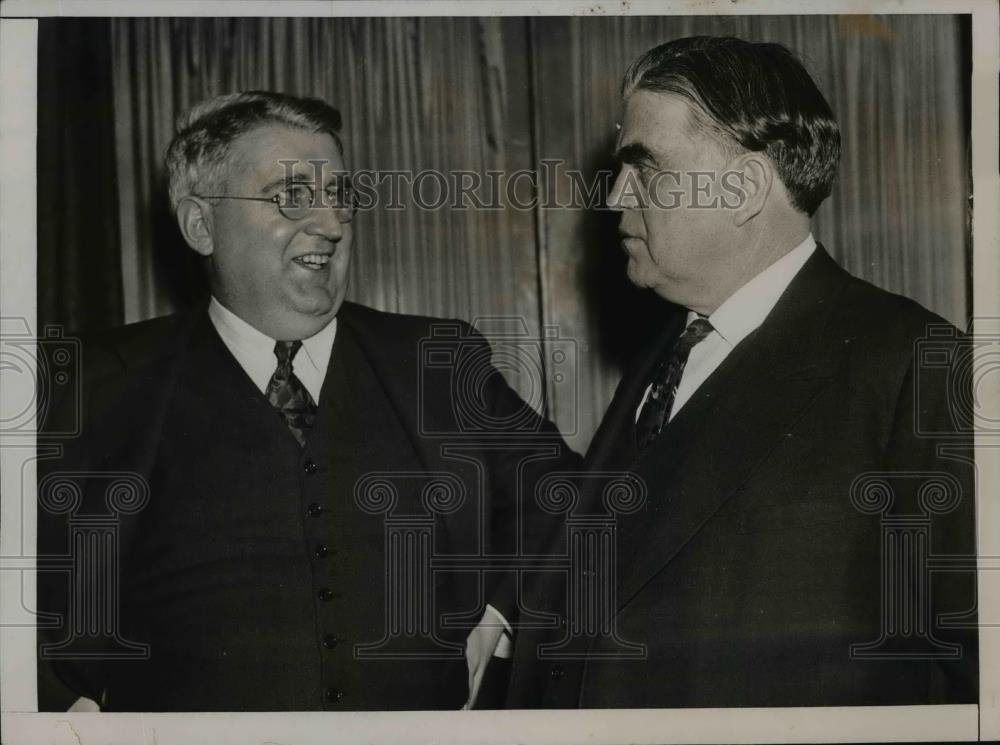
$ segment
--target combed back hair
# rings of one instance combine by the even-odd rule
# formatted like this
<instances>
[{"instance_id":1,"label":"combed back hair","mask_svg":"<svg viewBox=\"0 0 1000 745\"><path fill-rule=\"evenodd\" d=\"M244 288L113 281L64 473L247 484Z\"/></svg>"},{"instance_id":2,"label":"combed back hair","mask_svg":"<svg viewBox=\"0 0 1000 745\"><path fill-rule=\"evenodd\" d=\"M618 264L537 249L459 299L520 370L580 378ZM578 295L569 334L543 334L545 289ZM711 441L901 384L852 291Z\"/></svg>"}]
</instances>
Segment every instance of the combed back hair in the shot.
<instances>
[{"instance_id":1,"label":"combed back hair","mask_svg":"<svg viewBox=\"0 0 1000 745\"><path fill-rule=\"evenodd\" d=\"M166 158L171 206L175 212L182 198L192 195L218 195L225 193L226 181L232 172L231 145L242 135L259 126L277 124L299 128L312 133L330 133L343 155L343 146L339 136L341 117L337 110L321 100L265 91L250 91L222 95L199 103L177 119L176 133L167 150Z\"/></svg>"},{"instance_id":2,"label":"combed back hair","mask_svg":"<svg viewBox=\"0 0 1000 745\"><path fill-rule=\"evenodd\" d=\"M715 136L729 154L745 151L764 152L773 163L796 208L811 216L831 191L840 158L840 132L829 105L799 60L784 46L771 43L751 43L737 38L697 36L674 40L651 49L634 62L627 71L622 84L623 99L638 89L672 94L685 98L692 109L692 129Z\"/></svg>"}]
</instances>

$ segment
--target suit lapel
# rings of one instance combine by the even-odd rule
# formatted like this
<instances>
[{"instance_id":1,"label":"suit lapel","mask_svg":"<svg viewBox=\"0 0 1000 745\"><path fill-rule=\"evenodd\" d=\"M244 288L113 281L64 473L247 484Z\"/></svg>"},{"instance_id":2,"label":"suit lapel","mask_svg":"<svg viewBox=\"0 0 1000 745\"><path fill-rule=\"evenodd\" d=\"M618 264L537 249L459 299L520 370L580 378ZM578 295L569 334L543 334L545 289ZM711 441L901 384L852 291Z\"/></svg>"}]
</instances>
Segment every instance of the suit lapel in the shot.
<instances>
[{"instance_id":1,"label":"suit lapel","mask_svg":"<svg viewBox=\"0 0 1000 745\"><path fill-rule=\"evenodd\" d=\"M840 350L826 342L823 331L828 317L847 276L819 246L761 326L742 341L704 383L631 469L647 484L648 502L644 511L626 520L620 531L620 555L623 561L619 589L619 608L624 607L654 575L664 568L728 500L734 497L748 477L786 435L830 381Z\"/></svg>"},{"instance_id":2,"label":"suit lapel","mask_svg":"<svg viewBox=\"0 0 1000 745\"><path fill-rule=\"evenodd\" d=\"M417 345L418 339L397 331L388 333L372 321L362 308L351 303L343 303L337 317L343 325L343 332L352 335L353 341L362 353L371 372L376 378L400 424L406 433L422 465L429 471L440 466L440 460L419 436L418 409Z\"/></svg>"},{"instance_id":3,"label":"suit lapel","mask_svg":"<svg viewBox=\"0 0 1000 745\"><path fill-rule=\"evenodd\" d=\"M444 407L454 405L449 399L450 391L440 391L440 397L425 401L422 396L438 395L435 391L419 390L420 341L428 329L409 325L413 320L374 312L351 303L344 303L338 315L343 322L345 331L352 334L382 390L425 473L447 473L457 477L482 499L468 501L463 508L444 514L437 514L450 541L464 542L477 547L478 525L485 524L481 513L486 485L482 471L470 463L443 456L441 438L421 436L420 407ZM445 438L452 443L461 438ZM474 511L476 520L469 517ZM398 460L394 455L389 462Z\"/></svg>"}]
</instances>

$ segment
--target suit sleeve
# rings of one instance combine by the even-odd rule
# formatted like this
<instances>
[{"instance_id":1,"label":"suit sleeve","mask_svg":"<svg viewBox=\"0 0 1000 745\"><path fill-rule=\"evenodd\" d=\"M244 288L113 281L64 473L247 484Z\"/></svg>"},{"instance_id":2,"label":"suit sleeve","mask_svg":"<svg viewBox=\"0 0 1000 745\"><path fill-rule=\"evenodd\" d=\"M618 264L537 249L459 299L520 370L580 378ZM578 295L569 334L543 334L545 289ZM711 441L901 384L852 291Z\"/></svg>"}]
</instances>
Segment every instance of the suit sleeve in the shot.
<instances>
[{"instance_id":1,"label":"suit sleeve","mask_svg":"<svg viewBox=\"0 0 1000 745\"><path fill-rule=\"evenodd\" d=\"M542 511L536 498L541 481L551 473L580 471L583 459L567 445L554 423L537 413L511 388L498 370L492 367L489 374L490 410L492 421L517 423L498 437L500 446L490 449L490 476L491 484L490 527L491 554L523 557L544 555L551 552L553 536L558 534L563 518ZM507 570L492 573L492 582L487 588L487 600L511 625L515 625L519 615L519 580L517 572Z\"/></svg>"},{"instance_id":2,"label":"suit sleeve","mask_svg":"<svg viewBox=\"0 0 1000 745\"><path fill-rule=\"evenodd\" d=\"M949 657L942 648L924 660L899 664L901 685L914 686L917 699L932 703L975 702L978 698L978 642L976 605L975 454L971 422L967 409L971 400L971 344L968 338L956 337L932 363L922 358L919 342L901 388L886 454L886 469L894 486L895 499L889 514L929 517L929 585L926 598L930 606L930 633L935 643L957 646L957 656ZM950 564L950 571L940 571L944 564ZM910 592L921 593L915 585Z\"/></svg>"},{"instance_id":3,"label":"suit sleeve","mask_svg":"<svg viewBox=\"0 0 1000 745\"><path fill-rule=\"evenodd\" d=\"M82 443L80 437L57 437L49 433L66 433L75 429L77 419L82 416L82 401L71 396L72 386L65 386L62 390L66 392L38 411L39 449L37 519L37 606L40 614L37 632L37 678L39 711L65 711L81 696L95 697L99 696L76 671L74 666L47 653L46 648L64 641L69 632L69 599L70 577L56 566L71 554L69 542L69 527L65 515L56 514L47 507L41 492L47 478L62 471L73 470L82 457ZM40 387L47 383L40 380Z\"/></svg>"},{"instance_id":4,"label":"suit sleeve","mask_svg":"<svg viewBox=\"0 0 1000 745\"><path fill-rule=\"evenodd\" d=\"M73 376L81 382L78 390L73 384L61 386L62 395L54 399L49 407L39 410L39 443L40 457L38 471L37 532L37 552L39 567L37 578L37 607L41 615L38 627L37 674L39 711L65 711L81 696L100 702L103 689L103 664L98 650L92 649L86 639L71 639L72 625L70 599L75 580L66 567L72 556L69 513L51 509L43 494L47 478L62 474L87 473L95 469L92 437L95 421L94 408L103 405L94 398L113 398L119 386L115 384L123 369L120 358L102 340L84 339L78 345L79 355ZM88 498L82 482L76 480L84 505ZM59 647L67 642L73 642L53 655L46 648L54 646Z\"/></svg>"}]
</instances>

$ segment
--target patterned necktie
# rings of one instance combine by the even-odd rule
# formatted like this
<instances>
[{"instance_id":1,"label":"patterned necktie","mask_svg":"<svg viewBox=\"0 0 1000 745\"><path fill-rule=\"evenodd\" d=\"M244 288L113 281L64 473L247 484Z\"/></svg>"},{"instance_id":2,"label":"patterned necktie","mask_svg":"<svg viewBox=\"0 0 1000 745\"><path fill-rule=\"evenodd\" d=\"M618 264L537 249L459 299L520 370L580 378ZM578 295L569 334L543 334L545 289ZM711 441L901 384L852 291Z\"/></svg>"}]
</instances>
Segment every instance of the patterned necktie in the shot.
<instances>
[{"instance_id":1,"label":"patterned necktie","mask_svg":"<svg viewBox=\"0 0 1000 745\"><path fill-rule=\"evenodd\" d=\"M305 445L306 436L316 417L317 407L309 392L293 372L293 358L302 345L302 341L286 342L278 341L275 345L274 352L278 362L277 368L268 383L266 391L267 399L276 410L300 445Z\"/></svg>"},{"instance_id":2,"label":"patterned necktie","mask_svg":"<svg viewBox=\"0 0 1000 745\"><path fill-rule=\"evenodd\" d=\"M640 452L652 443L666 425L687 360L692 348L714 330L708 319L696 318L685 330L673 347L670 354L662 359L654 374L650 391L636 422L636 439Z\"/></svg>"}]
</instances>

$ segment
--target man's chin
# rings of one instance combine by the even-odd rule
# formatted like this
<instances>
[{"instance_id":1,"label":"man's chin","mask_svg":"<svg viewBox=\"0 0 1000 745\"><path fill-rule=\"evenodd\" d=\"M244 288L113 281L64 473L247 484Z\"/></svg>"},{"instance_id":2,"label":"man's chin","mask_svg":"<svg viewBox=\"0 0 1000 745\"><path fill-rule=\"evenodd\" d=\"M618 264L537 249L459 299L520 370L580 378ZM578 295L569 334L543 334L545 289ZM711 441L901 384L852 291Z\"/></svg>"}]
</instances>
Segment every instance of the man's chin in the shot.
<instances>
[{"instance_id":1,"label":"man's chin","mask_svg":"<svg viewBox=\"0 0 1000 745\"><path fill-rule=\"evenodd\" d=\"M626 275L629 281L635 286L641 289L648 289L653 285L647 273L644 272L630 256L626 269Z\"/></svg>"},{"instance_id":2,"label":"man's chin","mask_svg":"<svg viewBox=\"0 0 1000 745\"><path fill-rule=\"evenodd\" d=\"M323 291L318 297L316 291L286 299L280 322L276 324L281 328L283 335L289 340L307 338L319 332L334 318L342 303L343 297L333 295Z\"/></svg>"},{"instance_id":3,"label":"man's chin","mask_svg":"<svg viewBox=\"0 0 1000 745\"><path fill-rule=\"evenodd\" d=\"M295 311L304 315L319 318L332 318L336 313L343 299L342 293L332 291L325 287L313 287L304 292L296 293L291 304Z\"/></svg>"}]
</instances>

